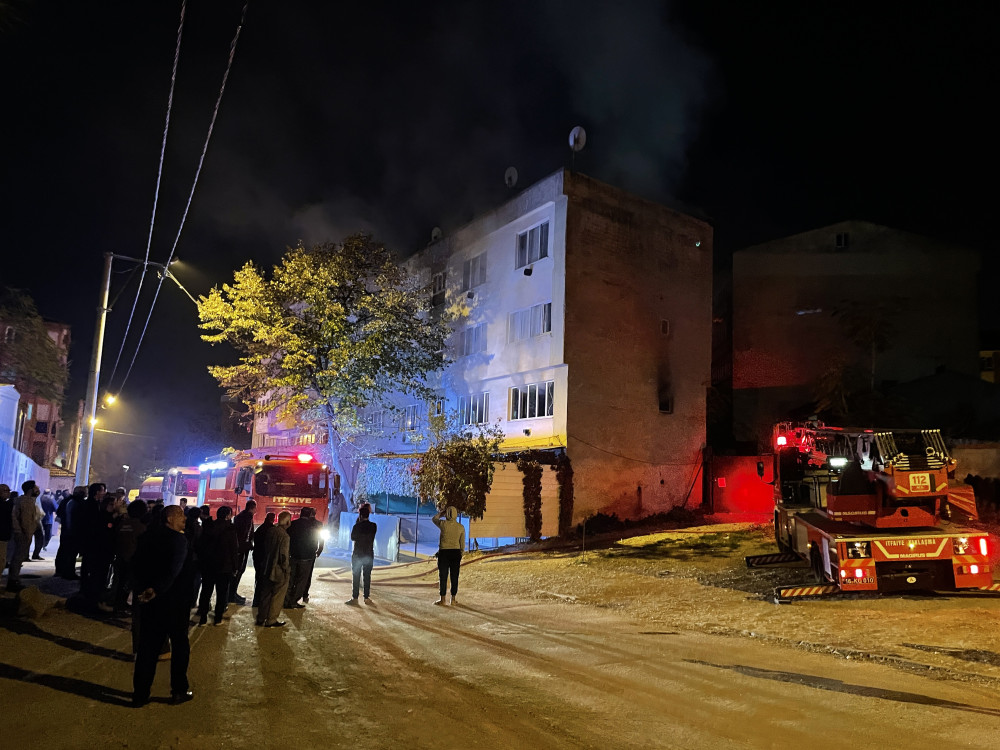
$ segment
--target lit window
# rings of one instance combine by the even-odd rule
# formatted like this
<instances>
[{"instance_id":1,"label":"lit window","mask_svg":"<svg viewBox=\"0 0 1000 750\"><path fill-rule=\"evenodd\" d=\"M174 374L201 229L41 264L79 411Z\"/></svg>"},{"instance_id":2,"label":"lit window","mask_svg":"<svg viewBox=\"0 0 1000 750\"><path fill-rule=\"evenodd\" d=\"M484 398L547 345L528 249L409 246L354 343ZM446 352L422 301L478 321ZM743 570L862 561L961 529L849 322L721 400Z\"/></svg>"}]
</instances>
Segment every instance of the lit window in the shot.
<instances>
[{"instance_id":1,"label":"lit window","mask_svg":"<svg viewBox=\"0 0 1000 750\"><path fill-rule=\"evenodd\" d=\"M472 395L460 397L459 404L459 411L462 425L484 424L489 420L489 396L488 392L483 392Z\"/></svg>"},{"instance_id":2,"label":"lit window","mask_svg":"<svg viewBox=\"0 0 1000 750\"><path fill-rule=\"evenodd\" d=\"M463 271L463 285L462 290L467 291L486 282L487 254L484 252L464 262Z\"/></svg>"},{"instance_id":3,"label":"lit window","mask_svg":"<svg viewBox=\"0 0 1000 750\"><path fill-rule=\"evenodd\" d=\"M445 404L444 398L431 401L429 405L429 415L432 417L444 416Z\"/></svg>"},{"instance_id":4,"label":"lit window","mask_svg":"<svg viewBox=\"0 0 1000 750\"><path fill-rule=\"evenodd\" d=\"M487 325L483 323L476 325L467 327L459 333L458 349L459 356L466 356L487 351Z\"/></svg>"},{"instance_id":5,"label":"lit window","mask_svg":"<svg viewBox=\"0 0 1000 750\"><path fill-rule=\"evenodd\" d=\"M404 408L400 426L402 431L413 431L417 430L419 423L419 404L414 404Z\"/></svg>"},{"instance_id":6,"label":"lit window","mask_svg":"<svg viewBox=\"0 0 1000 750\"><path fill-rule=\"evenodd\" d=\"M522 340L532 337L551 332L551 303L548 302L509 314L508 322L508 343Z\"/></svg>"},{"instance_id":7,"label":"lit window","mask_svg":"<svg viewBox=\"0 0 1000 750\"><path fill-rule=\"evenodd\" d=\"M516 248L516 263L515 268L521 268L548 256L548 242L549 226L547 221L527 231L518 234Z\"/></svg>"},{"instance_id":8,"label":"lit window","mask_svg":"<svg viewBox=\"0 0 1000 750\"><path fill-rule=\"evenodd\" d=\"M547 381L510 388L510 420L517 420L541 417L548 417L553 415L554 388L554 381Z\"/></svg>"}]
</instances>

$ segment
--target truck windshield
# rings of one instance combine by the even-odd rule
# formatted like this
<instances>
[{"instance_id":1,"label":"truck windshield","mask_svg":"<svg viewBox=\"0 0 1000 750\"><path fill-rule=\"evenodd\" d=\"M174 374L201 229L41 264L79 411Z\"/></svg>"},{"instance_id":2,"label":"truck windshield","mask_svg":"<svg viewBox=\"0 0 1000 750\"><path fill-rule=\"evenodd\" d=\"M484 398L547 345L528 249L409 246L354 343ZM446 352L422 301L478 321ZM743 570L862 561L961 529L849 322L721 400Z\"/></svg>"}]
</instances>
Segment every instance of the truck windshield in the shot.
<instances>
[{"instance_id":1,"label":"truck windshield","mask_svg":"<svg viewBox=\"0 0 1000 750\"><path fill-rule=\"evenodd\" d=\"M327 471L314 464L309 465L265 465L255 478L255 494L263 496L277 497L281 496L300 497L325 497L327 493Z\"/></svg>"},{"instance_id":2,"label":"truck windshield","mask_svg":"<svg viewBox=\"0 0 1000 750\"><path fill-rule=\"evenodd\" d=\"M174 495L196 495L198 491L199 478L196 476L181 476L177 478Z\"/></svg>"}]
</instances>

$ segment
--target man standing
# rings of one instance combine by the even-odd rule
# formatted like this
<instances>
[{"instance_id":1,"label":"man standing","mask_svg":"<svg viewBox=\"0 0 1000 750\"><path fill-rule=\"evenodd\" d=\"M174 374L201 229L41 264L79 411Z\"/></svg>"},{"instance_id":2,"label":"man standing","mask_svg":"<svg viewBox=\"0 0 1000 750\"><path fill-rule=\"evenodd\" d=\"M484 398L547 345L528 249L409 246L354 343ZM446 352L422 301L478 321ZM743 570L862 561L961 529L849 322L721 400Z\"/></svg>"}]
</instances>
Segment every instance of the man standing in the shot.
<instances>
[{"instance_id":1,"label":"man standing","mask_svg":"<svg viewBox=\"0 0 1000 750\"><path fill-rule=\"evenodd\" d=\"M28 561L30 554L30 547L35 531L39 527L41 520L41 509L35 499L41 494L39 489L33 480L28 480L22 484L22 494L16 499L12 513L12 523L13 555L11 559L8 577L7 590L15 592L23 589L20 580L20 572L24 562Z\"/></svg>"},{"instance_id":2,"label":"man standing","mask_svg":"<svg viewBox=\"0 0 1000 750\"><path fill-rule=\"evenodd\" d=\"M106 490L106 485L102 483L93 483L89 486L87 496L78 509L70 508L71 524L77 537L82 557L80 577L81 581L81 593L88 604L95 607L100 599L102 589L106 583L107 568L102 569L104 561L109 556L103 545L109 540L104 533L102 512Z\"/></svg>"},{"instance_id":3,"label":"man standing","mask_svg":"<svg viewBox=\"0 0 1000 750\"><path fill-rule=\"evenodd\" d=\"M133 707L141 707L148 702L158 660L165 639L169 637L171 644L171 685L172 703L181 703L194 698L189 688L187 671L190 655L188 628L191 567L187 564L187 541L184 535L184 516L180 506L170 506L164 509L162 525L141 535L133 562L142 626L140 630L133 680Z\"/></svg>"},{"instance_id":4,"label":"man standing","mask_svg":"<svg viewBox=\"0 0 1000 750\"><path fill-rule=\"evenodd\" d=\"M76 486L72 494L64 497L56 511L60 526L59 535L59 547L56 554L55 567L56 575L68 580L75 580L79 578L76 572L76 561L79 550L79 528L74 526L74 520L78 520L86 498L87 490L86 486Z\"/></svg>"},{"instance_id":5,"label":"man standing","mask_svg":"<svg viewBox=\"0 0 1000 750\"><path fill-rule=\"evenodd\" d=\"M308 590L316 559L322 551L321 524L312 517L313 512L312 508L303 508L298 519L291 522L289 529L291 566L290 581L284 604L285 608L304 608L304 604L298 603Z\"/></svg>"},{"instance_id":6,"label":"man standing","mask_svg":"<svg viewBox=\"0 0 1000 750\"><path fill-rule=\"evenodd\" d=\"M374 543L377 529L377 525L369 520L371 507L367 502L359 507L359 517L352 529L351 538L354 543L352 555L352 598L345 603L357 607L362 578L365 604L373 604L370 595L371 574L374 563Z\"/></svg>"},{"instance_id":7,"label":"man standing","mask_svg":"<svg viewBox=\"0 0 1000 750\"><path fill-rule=\"evenodd\" d=\"M230 596L230 601L239 604L246 604L246 598L238 594L238 586L247 566L248 558L253 547L253 519L256 508L256 501L249 499L246 504L244 509L234 517L233 525L236 531L238 544L238 560L231 587Z\"/></svg>"},{"instance_id":8,"label":"man standing","mask_svg":"<svg viewBox=\"0 0 1000 750\"><path fill-rule=\"evenodd\" d=\"M8 545L12 534L12 522L13 502L10 498L10 489L8 485L4 484L0 484L0 574L6 566Z\"/></svg>"},{"instance_id":9,"label":"man standing","mask_svg":"<svg viewBox=\"0 0 1000 750\"><path fill-rule=\"evenodd\" d=\"M432 520L440 530L440 536L438 556L439 582L440 597L434 604L441 605L447 604L446 597L449 574L451 579L451 603L454 607L457 603L458 581L462 556L465 545L465 527L457 521L457 509L451 505L444 510L435 515Z\"/></svg>"},{"instance_id":10,"label":"man standing","mask_svg":"<svg viewBox=\"0 0 1000 750\"><path fill-rule=\"evenodd\" d=\"M277 619L280 614L290 578L289 541L287 530L291 522L291 514L287 511L281 511L278 516L277 524L269 529L264 540L265 552L265 561L263 569L264 585L260 596L256 624L268 627L283 627L286 623Z\"/></svg>"},{"instance_id":11,"label":"man standing","mask_svg":"<svg viewBox=\"0 0 1000 750\"><path fill-rule=\"evenodd\" d=\"M47 545L51 541L54 518L56 507L55 499L51 493L47 491L41 496L40 501L43 513L42 525L43 533L43 539L42 550L47 549ZM36 548L36 555L38 551Z\"/></svg>"},{"instance_id":12,"label":"man standing","mask_svg":"<svg viewBox=\"0 0 1000 750\"><path fill-rule=\"evenodd\" d=\"M200 548L198 554L202 578L202 587L198 606L199 625L207 625L207 616L213 589L216 596L214 615L214 625L220 625L229 602L229 592L237 565L238 555L238 546L237 533L230 519L231 509L226 506L218 507L215 521L202 532Z\"/></svg>"}]
</instances>

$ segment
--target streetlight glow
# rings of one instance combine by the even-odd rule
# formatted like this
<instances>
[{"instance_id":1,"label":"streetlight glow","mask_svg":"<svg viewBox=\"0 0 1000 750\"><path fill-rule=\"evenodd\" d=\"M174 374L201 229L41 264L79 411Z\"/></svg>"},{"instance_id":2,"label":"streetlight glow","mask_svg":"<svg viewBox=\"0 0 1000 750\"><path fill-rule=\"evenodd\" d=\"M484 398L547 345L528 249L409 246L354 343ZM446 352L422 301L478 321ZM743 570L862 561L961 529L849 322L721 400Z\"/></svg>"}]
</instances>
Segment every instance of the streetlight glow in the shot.
<instances>
[{"instance_id":1,"label":"streetlight glow","mask_svg":"<svg viewBox=\"0 0 1000 750\"><path fill-rule=\"evenodd\" d=\"M109 393L105 397L105 403L108 405L112 405L116 402L117 398L115 395Z\"/></svg>"}]
</instances>

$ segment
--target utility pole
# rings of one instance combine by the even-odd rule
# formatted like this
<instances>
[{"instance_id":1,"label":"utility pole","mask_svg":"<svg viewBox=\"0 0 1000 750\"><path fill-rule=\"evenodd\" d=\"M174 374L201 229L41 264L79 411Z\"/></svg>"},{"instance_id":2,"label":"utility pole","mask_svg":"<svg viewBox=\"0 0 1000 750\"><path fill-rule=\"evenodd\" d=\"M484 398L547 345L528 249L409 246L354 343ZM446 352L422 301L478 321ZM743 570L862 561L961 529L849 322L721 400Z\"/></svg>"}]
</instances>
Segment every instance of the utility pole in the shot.
<instances>
[{"instance_id":1,"label":"utility pole","mask_svg":"<svg viewBox=\"0 0 1000 750\"><path fill-rule=\"evenodd\" d=\"M89 485L90 464L96 414L100 369L110 287L112 264L114 256L111 252L106 252L103 280L97 312L95 335L85 403L84 417L80 427L80 446L76 469L76 486Z\"/></svg>"}]
</instances>

